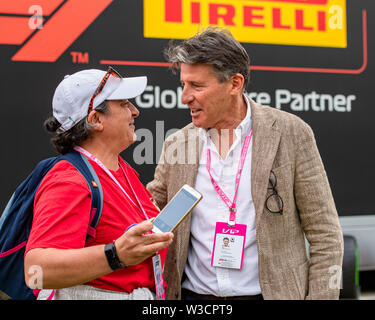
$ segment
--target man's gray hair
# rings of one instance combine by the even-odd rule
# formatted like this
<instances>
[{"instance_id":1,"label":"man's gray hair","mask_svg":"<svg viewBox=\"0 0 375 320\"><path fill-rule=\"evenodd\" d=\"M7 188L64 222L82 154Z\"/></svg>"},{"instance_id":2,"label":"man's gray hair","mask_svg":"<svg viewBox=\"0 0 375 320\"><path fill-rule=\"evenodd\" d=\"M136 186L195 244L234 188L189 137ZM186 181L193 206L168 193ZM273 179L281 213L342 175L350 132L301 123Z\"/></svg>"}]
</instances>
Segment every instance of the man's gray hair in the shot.
<instances>
[{"instance_id":1,"label":"man's gray hair","mask_svg":"<svg viewBox=\"0 0 375 320\"><path fill-rule=\"evenodd\" d=\"M179 44L175 44L173 40L169 41L169 46L165 49L164 53L167 60L172 63L172 69L174 72L179 69L181 63L190 64L195 64L199 63L212 65L216 76L219 82L227 81L232 76L238 73L243 75L245 80L243 90L245 91L248 85L250 78L250 59L246 51L240 43L234 38L229 30L224 29L217 27L209 27L192 37L183 41Z\"/></svg>"}]
</instances>

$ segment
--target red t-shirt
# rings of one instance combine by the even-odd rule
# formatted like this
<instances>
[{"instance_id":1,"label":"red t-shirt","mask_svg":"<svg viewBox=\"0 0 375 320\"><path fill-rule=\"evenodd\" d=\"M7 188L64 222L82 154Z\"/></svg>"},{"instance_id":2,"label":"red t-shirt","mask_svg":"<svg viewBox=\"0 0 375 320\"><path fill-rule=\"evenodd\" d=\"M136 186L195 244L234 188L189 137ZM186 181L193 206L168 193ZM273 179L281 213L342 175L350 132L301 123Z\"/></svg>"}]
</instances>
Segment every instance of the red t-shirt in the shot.
<instances>
[{"instance_id":1,"label":"red t-shirt","mask_svg":"<svg viewBox=\"0 0 375 320\"><path fill-rule=\"evenodd\" d=\"M35 248L75 249L109 243L121 236L129 225L141 222L146 219L139 207L131 203L112 179L94 162L89 160L98 176L103 190L103 207L102 214L96 229L96 239L90 237L86 243L86 237L89 224L91 203L91 194L85 178L67 161L59 161L45 176L36 194L34 202L34 214L32 228L25 252ZM155 285L153 272L152 257L139 264L115 271L109 274L91 281L86 284L99 288L116 291L129 292L136 288L146 287L155 292ZM119 157L121 165L149 218L156 216L158 211L151 200L152 196L142 184L138 178L138 174ZM136 204L138 204L128 184L121 167L118 171L111 171L123 188ZM162 263L164 263L166 248L160 252Z\"/></svg>"}]
</instances>

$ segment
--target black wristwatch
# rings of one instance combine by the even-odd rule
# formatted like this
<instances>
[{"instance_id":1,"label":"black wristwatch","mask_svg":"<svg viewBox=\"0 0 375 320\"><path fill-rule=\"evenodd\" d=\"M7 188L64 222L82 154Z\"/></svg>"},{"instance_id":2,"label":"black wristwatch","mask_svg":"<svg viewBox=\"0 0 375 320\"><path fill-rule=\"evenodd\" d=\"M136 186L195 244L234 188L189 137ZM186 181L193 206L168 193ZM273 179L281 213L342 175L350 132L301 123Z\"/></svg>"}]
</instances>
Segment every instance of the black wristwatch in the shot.
<instances>
[{"instance_id":1,"label":"black wristwatch","mask_svg":"<svg viewBox=\"0 0 375 320\"><path fill-rule=\"evenodd\" d=\"M120 260L117 254L114 242L108 244L106 244L104 250L105 250L105 254L109 265L113 271L123 268L126 268L126 265L120 261Z\"/></svg>"}]
</instances>

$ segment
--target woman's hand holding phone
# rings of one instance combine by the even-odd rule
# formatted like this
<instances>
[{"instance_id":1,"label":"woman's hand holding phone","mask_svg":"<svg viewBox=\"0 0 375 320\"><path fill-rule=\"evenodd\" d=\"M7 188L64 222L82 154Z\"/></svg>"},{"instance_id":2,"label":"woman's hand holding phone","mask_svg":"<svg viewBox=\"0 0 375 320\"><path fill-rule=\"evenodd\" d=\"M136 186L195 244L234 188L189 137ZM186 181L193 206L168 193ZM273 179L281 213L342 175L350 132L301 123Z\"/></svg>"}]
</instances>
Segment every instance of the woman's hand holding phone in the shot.
<instances>
[{"instance_id":1,"label":"woman's hand holding phone","mask_svg":"<svg viewBox=\"0 0 375 320\"><path fill-rule=\"evenodd\" d=\"M153 228L153 218L142 222L132 227L128 230L120 237L115 242L116 252L121 262L128 266L131 265L135 265L140 263L157 252L165 248L171 244L173 240L173 233L169 232L156 234L157 233L150 233Z\"/></svg>"}]
</instances>

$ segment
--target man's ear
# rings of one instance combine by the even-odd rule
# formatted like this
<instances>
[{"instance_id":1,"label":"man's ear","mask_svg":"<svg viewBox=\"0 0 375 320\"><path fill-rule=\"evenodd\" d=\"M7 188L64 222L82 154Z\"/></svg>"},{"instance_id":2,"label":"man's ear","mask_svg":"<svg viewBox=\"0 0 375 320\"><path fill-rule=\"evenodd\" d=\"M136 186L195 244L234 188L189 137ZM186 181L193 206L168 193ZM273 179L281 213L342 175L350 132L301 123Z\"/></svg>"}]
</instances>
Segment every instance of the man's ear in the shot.
<instances>
[{"instance_id":1,"label":"man's ear","mask_svg":"<svg viewBox=\"0 0 375 320\"><path fill-rule=\"evenodd\" d=\"M103 123L102 114L94 110L93 110L89 113L88 118L88 123L92 125L96 131L102 131L103 129Z\"/></svg>"},{"instance_id":2,"label":"man's ear","mask_svg":"<svg viewBox=\"0 0 375 320\"><path fill-rule=\"evenodd\" d=\"M231 91L233 94L237 94L242 92L244 84L244 78L242 74L238 73L234 75L233 75L230 80L231 80L232 87Z\"/></svg>"}]
</instances>

